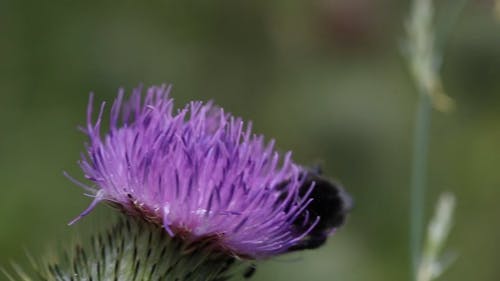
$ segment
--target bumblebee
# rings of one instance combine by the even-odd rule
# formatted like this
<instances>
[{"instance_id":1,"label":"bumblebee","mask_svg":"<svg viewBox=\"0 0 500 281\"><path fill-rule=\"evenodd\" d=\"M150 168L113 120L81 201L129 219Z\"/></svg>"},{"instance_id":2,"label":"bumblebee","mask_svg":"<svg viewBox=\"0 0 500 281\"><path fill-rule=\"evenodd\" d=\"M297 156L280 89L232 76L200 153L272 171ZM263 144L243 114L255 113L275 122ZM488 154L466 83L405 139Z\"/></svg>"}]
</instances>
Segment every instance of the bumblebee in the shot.
<instances>
[{"instance_id":1,"label":"bumblebee","mask_svg":"<svg viewBox=\"0 0 500 281\"><path fill-rule=\"evenodd\" d=\"M345 221L348 213L352 207L352 199L340 184L334 181L331 181L324 177L320 167L316 167L310 170L305 168L301 175L300 181L303 182L299 188L299 196L302 198L306 196L312 200L306 208L304 212L294 220L293 225L296 231L300 233L304 232L311 228L314 223L316 218L320 218L316 224L304 238L296 244L289 248L286 252L290 252L308 249L315 249L323 245L326 241L330 233L336 228L340 227ZM283 201L288 194L285 188L288 185L289 179L276 185L273 189L280 193L280 197ZM246 269L242 276L246 279L251 278L254 274L256 270L256 265L251 263ZM308 196L307 194L314 183L313 189ZM288 205L285 209L290 208Z\"/></svg>"},{"instance_id":2,"label":"bumblebee","mask_svg":"<svg viewBox=\"0 0 500 281\"><path fill-rule=\"evenodd\" d=\"M288 249L289 252L307 249L314 249L323 245L326 241L329 234L344 223L347 215L352 207L352 199L340 184L334 181L331 181L322 175L322 170L318 167L310 170L306 168L302 173L301 185L299 189L299 196L302 197L306 196L311 187L314 186L307 199L313 199L306 208L302 215L297 217L293 223L297 232L304 232L311 228L314 223L316 218L319 217L319 221L305 237L295 245Z\"/></svg>"}]
</instances>

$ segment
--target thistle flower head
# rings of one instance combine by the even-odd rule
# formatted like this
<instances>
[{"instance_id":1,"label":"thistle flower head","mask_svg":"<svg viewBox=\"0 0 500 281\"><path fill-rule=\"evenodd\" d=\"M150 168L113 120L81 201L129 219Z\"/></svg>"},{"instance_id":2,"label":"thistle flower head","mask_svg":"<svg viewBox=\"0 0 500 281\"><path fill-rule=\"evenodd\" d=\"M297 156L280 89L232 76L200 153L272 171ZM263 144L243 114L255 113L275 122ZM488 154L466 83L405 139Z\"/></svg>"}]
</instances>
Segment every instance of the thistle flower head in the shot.
<instances>
[{"instance_id":1,"label":"thistle flower head","mask_svg":"<svg viewBox=\"0 0 500 281\"><path fill-rule=\"evenodd\" d=\"M317 223L320 217L308 215L306 209L311 200L308 196L313 188L312 184L305 192L299 190L303 182L301 168L292 161L290 152L282 156L274 150L274 140L265 144L263 136L253 134L250 123L246 123L211 103L191 102L181 109L174 110L173 100L169 96L169 87L150 87L143 98L140 89L135 89L128 100L124 100L124 92L120 91L111 108L109 132L102 136L100 131L103 120L104 102L101 106L97 120L93 121L93 102L91 96L88 108L86 127L82 129L90 138L80 164L87 179L94 183L92 187L87 187L96 199L75 221L88 214L97 203L105 201L119 208L126 213L163 226L168 235L192 242L211 241L219 248L235 256L250 258L263 258L285 252L307 236ZM301 223L302 227L296 227L298 219Z\"/></svg>"}]
</instances>

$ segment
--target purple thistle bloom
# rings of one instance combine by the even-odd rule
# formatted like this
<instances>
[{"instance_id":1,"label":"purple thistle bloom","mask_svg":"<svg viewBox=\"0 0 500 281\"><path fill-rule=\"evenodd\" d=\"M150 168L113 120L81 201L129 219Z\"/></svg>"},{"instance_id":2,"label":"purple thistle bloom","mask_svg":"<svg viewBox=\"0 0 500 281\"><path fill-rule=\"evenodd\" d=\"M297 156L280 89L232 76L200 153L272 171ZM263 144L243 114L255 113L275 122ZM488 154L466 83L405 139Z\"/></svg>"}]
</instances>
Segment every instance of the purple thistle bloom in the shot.
<instances>
[{"instance_id":1,"label":"purple thistle bloom","mask_svg":"<svg viewBox=\"0 0 500 281\"><path fill-rule=\"evenodd\" d=\"M104 108L103 102L96 122L92 121L93 98L91 94L87 115L87 125L84 131L90 139L86 147L87 155L83 155L80 164L87 178L95 184L94 188L85 186L95 197L91 205L73 223L87 214L101 201L108 202L130 215L137 216L163 226L170 236L178 236L190 242L210 240L219 248L235 256L250 258L263 258L285 252L305 238L318 222L320 217L308 214L307 207L311 200L309 196L313 189L312 185L301 191L303 169L292 161L290 151L282 157L274 150L274 141L265 144L263 136L252 134L250 123L245 123L211 103L192 102L174 114L173 101L169 96L169 87L150 87L145 97L141 98L141 89L135 89L128 101L124 101L124 91L120 91L111 108L109 133L101 137L100 130ZM304 228L296 227L298 219Z\"/></svg>"}]
</instances>

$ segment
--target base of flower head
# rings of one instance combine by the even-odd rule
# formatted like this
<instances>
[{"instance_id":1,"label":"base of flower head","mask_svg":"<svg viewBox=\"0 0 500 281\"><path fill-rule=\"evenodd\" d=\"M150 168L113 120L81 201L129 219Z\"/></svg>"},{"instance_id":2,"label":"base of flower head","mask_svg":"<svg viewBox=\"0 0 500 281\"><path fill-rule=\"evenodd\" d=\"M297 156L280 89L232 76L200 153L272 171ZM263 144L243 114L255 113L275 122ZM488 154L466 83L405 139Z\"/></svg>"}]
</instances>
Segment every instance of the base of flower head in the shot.
<instances>
[{"instance_id":1,"label":"base of flower head","mask_svg":"<svg viewBox=\"0 0 500 281\"><path fill-rule=\"evenodd\" d=\"M36 267L38 277L31 280L65 281L70 280L78 281L99 280L105 281L120 280L184 280L217 281L229 279L232 274L237 263L235 258L222 252L214 251L209 243L186 244L183 240L171 237L159 226L128 216L122 216L110 229L97 235L92 236L88 242L82 245L76 245L72 251L68 251L55 262L44 262L45 266Z\"/></svg>"}]
</instances>

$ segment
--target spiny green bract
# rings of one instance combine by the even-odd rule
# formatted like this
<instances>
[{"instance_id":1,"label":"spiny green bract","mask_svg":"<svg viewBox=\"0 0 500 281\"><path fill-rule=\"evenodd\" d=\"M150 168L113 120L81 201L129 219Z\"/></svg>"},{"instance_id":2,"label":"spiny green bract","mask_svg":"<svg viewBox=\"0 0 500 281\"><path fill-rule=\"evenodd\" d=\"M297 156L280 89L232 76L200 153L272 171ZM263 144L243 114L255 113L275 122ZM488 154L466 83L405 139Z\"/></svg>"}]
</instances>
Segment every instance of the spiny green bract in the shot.
<instances>
[{"instance_id":1,"label":"spiny green bract","mask_svg":"<svg viewBox=\"0 0 500 281\"><path fill-rule=\"evenodd\" d=\"M56 261L39 266L35 266L36 277L28 277L20 268L15 268L19 276L18 280L7 274L10 280L35 281L148 281L152 280L207 281L220 281L229 279L230 275L229 269L236 259L228 254L211 249L209 243L188 244L180 239L169 237L161 227L129 217L120 219L112 228L105 232L91 237L89 243L74 246L73 251L64 253Z\"/></svg>"}]
</instances>

